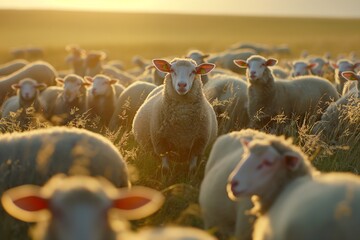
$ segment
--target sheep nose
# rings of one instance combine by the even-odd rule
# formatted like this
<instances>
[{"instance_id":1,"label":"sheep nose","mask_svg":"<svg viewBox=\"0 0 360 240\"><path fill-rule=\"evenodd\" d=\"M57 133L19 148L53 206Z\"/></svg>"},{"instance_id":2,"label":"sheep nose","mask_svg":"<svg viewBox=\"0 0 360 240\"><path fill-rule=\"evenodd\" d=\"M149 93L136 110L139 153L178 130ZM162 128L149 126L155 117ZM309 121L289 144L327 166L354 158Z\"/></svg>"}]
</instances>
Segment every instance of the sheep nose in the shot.
<instances>
[{"instance_id":1,"label":"sheep nose","mask_svg":"<svg viewBox=\"0 0 360 240\"><path fill-rule=\"evenodd\" d=\"M178 87L183 88L185 88L187 85L187 83L178 83Z\"/></svg>"},{"instance_id":2,"label":"sheep nose","mask_svg":"<svg viewBox=\"0 0 360 240\"><path fill-rule=\"evenodd\" d=\"M251 75L253 76L257 73L255 71L251 71L250 74Z\"/></svg>"}]
</instances>

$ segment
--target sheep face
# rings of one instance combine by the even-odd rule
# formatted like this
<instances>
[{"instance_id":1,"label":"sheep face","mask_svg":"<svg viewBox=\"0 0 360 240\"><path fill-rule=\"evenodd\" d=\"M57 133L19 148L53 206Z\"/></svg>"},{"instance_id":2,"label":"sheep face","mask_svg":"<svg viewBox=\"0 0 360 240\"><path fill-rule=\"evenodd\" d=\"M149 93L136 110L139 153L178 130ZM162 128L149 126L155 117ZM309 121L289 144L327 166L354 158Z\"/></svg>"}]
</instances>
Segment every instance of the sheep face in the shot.
<instances>
[{"instance_id":1,"label":"sheep face","mask_svg":"<svg viewBox=\"0 0 360 240\"><path fill-rule=\"evenodd\" d=\"M92 83L91 94L94 96L105 96L111 88L111 85L115 84L117 81L118 80L111 79L108 77L104 75L98 75L93 78L91 77L85 77L85 81L86 80L91 83Z\"/></svg>"},{"instance_id":2,"label":"sheep face","mask_svg":"<svg viewBox=\"0 0 360 240\"><path fill-rule=\"evenodd\" d=\"M342 72L341 76L342 74L342 78L343 77L347 80L352 81L356 81L360 82L360 72L358 72L358 74L353 73L355 72L349 71L344 71L346 72Z\"/></svg>"},{"instance_id":3,"label":"sheep face","mask_svg":"<svg viewBox=\"0 0 360 240\"><path fill-rule=\"evenodd\" d=\"M99 179L83 176L66 177L60 176L55 176L42 188L37 186L29 185L22 186L11 189L4 193L1 200L3 205L7 212L16 218L28 222L32 222L49 221L45 234L49 239L68 240L95 240L114 239L114 230L109 217L109 212L116 213L122 218L126 220L133 220L143 218L157 211L163 202L163 195L155 190L143 187L135 187L131 189L117 189L109 182L103 179Z\"/></svg>"},{"instance_id":4,"label":"sheep face","mask_svg":"<svg viewBox=\"0 0 360 240\"><path fill-rule=\"evenodd\" d=\"M38 90L42 90L42 89L46 88L46 84L42 83L38 83L34 80L30 79L24 79L18 84L13 84L12 87L14 89L19 90L19 96L26 101L30 101L34 99L37 95L38 94Z\"/></svg>"},{"instance_id":5,"label":"sheep face","mask_svg":"<svg viewBox=\"0 0 360 240\"><path fill-rule=\"evenodd\" d=\"M57 78L56 81L61 84L63 85L64 93L63 97L64 97L65 102L71 102L75 100L76 98L82 94L81 92L82 88L91 85L88 83L84 82L82 78L76 75L68 75L65 79Z\"/></svg>"},{"instance_id":6,"label":"sheep face","mask_svg":"<svg viewBox=\"0 0 360 240\"><path fill-rule=\"evenodd\" d=\"M302 76L307 75L309 75L311 69L312 69L317 66L317 63L309 63L302 61L297 61L293 63L293 70L292 77Z\"/></svg>"},{"instance_id":7,"label":"sheep face","mask_svg":"<svg viewBox=\"0 0 360 240\"><path fill-rule=\"evenodd\" d=\"M272 66L276 65L277 61L278 60L270 58L268 59L263 58L265 57L257 56L256 55L251 57L246 61L242 60L234 60L234 63L241 68L247 68L246 74L248 79L250 83L255 83L253 84L259 83L263 83L263 75L266 68Z\"/></svg>"},{"instance_id":8,"label":"sheep face","mask_svg":"<svg viewBox=\"0 0 360 240\"><path fill-rule=\"evenodd\" d=\"M199 65L206 62L203 60L208 57L209 57L209 54L205 54L199 51L191 51L191 53L190 51L186 57L187 58L189 58L195 61L197 65Z\"/></svg>"},{"instance_id":9,"label":"sheep face","mask_svg":"<svg viewBox=\"0 0 360 240\"><path fill-rule=\"evenodd\" d=\"M316 63L318 64L310 69L310 70L313 75L319 76L323 76L324 74L324 67L327 66L328 66L329 62L324 59L320 57L316 57L318 58L311 59L310 62L312 63Z\"/></svg>"},{"instance_id":10,"label":"sheep face","mask_svg":"<svg viewBox=\"0 0 360 240\"><path fill-rule=\"evenodd\" d=\"M338 77L342 78L342 72L349 71L354 71L356 68L360 66L360 62L356 63L355 64L347 60L340 60L336 63L331 63L331 65L335 70L336 71L336 75L338 75Z\"/></svg>"},{"instance_id":11,"label":"sheep face","mask_svg":"<svg viewBox=\"0 0 360 240\"><path fill-rule=\"evenodd\" d=\"M282 174L281 172L288 170L286 169L295 170L298 168L300 161L299 157L292 152L281 154L272 146L259 140L255 140L250 143L243 139L244 150L244 154L241 160L232 173L230 174L227 186L228 197L234 200L240 197L256 195L261 197L262 195L266 194L267 189L271 188L271 184L275 182L274 180L278 174Z\"/></svg>"},{"instance_id":12,"label":"sheep face","mask_svg":"<svg viewBox=\"0 0 360 240\"><path fill-rule=\"evenodd\" d=\"M186 59L176 59L169 63L165 60L153 60L154 65L158 70L162 72L166 72L171 75L172 81L172 85L176 92L180 95L185 95L190 91L197 74L204 75L210 72L215 66L214 64L202 64L198 66L196 65L195 61Z\"/></svg>"}]
</instances>

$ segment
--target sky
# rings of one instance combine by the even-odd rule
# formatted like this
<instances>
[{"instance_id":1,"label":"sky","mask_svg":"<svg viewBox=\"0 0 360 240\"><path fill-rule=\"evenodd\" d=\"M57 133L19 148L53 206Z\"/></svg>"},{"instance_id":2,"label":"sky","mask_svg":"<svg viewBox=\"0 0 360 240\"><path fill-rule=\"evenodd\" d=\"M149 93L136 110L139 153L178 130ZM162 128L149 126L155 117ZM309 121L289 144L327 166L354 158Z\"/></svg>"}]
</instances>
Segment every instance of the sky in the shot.
<instances>
[{"instance_id":1,"label":"sky","mask_svg":"<svg viewBox=\"0 0 360 240\"><path fill-rule=\"evenodd\" d=\"M110 11L156 12L205 14L220 14L243 15L289 16L317 17L360 18L360 0L0 0L0 8L11 9L50 9L73 10Z\"/></svg>"}]
</instances>

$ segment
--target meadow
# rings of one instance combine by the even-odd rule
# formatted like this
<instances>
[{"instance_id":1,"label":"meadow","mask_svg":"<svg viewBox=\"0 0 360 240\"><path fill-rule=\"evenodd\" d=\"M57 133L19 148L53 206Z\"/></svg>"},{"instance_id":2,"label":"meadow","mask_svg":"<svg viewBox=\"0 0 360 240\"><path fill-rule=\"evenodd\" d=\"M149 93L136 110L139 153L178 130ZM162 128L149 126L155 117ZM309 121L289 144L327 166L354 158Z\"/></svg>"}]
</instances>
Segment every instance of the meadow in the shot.
<instances>
[{"instance_id":1,"label":"meadow","mask_svg":"<svg viewBox=\"0 0 360 240\"><path fill-rule=\"evenodd\" d=\"M78 44L86 50L104 50L110 59L118 59L124 62L126 68L132 68L131 58L136 54L148 59L170 56L184 56L189 49L198 49L208 53L223 51L236 42L257 42L272 45L288 44L292 53L285 58L298 58L303 50L320 55L329 52L335 57L339 54L360 53L360 34L359 30L360 19L339 19L263 17L150 14L133 13L37 11L22 11L2 10L0 14L0 30L1 34L0 63L4 63L12 59L10 52L12 48L32 45L45 48L45 59L59 70L68 68L64 60L67 54L64 47L68 44ZM162 191L167 198L164 206L158 213L144 220L133 222L134 228L145 225L178 224L202 227L199 207L197 203L198 193L207 156L206 154L195 174L189 176L184 168L180 165L173 168L169 175L162 176L156 156L142 150L134 141L131 134L120 130L116 132L103 132L119 149L129 164L134 185L146 185ZM360 138L359 131L346 132L336 144L320 141L319 137L309 134L310 122L299 126L293 124L285 129L279 129L280 132L294 137L294 142L302 147L312 158L316 167L323 171L350 171L359 174ZM0 225L0 239L26 239L26 233L17 231L12 225L14 221L7 220ZM359 123L360 105L352 110L354 122ZM4 174L0 179L0 193L5 189L1 184L7 178ZM43 127L35 124L32 128ZM15 124L12 130L18 130ZM4 213L0 213L2 219Z\"/></svg>"}]
</instances>

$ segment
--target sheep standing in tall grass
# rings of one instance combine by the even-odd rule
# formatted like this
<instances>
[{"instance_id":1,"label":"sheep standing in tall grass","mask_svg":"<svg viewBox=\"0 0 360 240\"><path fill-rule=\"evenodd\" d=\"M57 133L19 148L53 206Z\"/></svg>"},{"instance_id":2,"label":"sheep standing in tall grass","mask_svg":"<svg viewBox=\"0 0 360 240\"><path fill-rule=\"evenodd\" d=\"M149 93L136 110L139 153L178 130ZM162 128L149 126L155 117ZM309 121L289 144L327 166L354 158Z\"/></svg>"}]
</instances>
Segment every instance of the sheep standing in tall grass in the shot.
<instances>
[{"instance_id":1,"label":"sheep standing in tall grass","mask_svg":"<svg viewBox=\"0 0 360 240\"><path fill-rule=\"evenodd\" d=\"M235 131L218 137L211 150L205 169L205 175L200 187L199 200L205 227L207 229L216 229L220 239L228 239L234 236L236 239L249 240L251 239L253 224L255 217L248 214L247 213L253 206L249 197L238 198L236 202L230 200L227 194L226 187L230 173L233 171L244 153L244 148L241 143L241 139L245 139L249 141L253 139L262 139L266 137L265 133L250 129Z\"/></svg>"},{"instance_id":2,"label":"sheep standing in tall grass","mask_svg":"<svg viewBox=\"0 0 360 240\"><path fill-rule=\"evenodd\" d=\"M133 131L136 141L142 146L152 149L157 155L161 157L163 169L169 169L169 159L178 159L184 162L190 161L189 169L194 170L197 165L198 158L204 153L205 149L209 144L217 136L217 124L215 112L210 104L206 99L203 93L202 85L200 75L209 73L215 66L212 64L202 64L197 66L194 60L186 59L175 59L170 63L165 60L153 60L154 65L161 71L168 73L165 78L164 83L164 88L151 97L146 100L135 115L133 123Z\"/></svg>"},{"instance_id":3,"label":"sheep standing in tall grass","mask_svg":"<svg viewBox=\"0 0 360 240\"><path fill-rule=\"evenodd\" d=\"M55 85L56 71L51 65L45 62L38 61L27 65L26 66L11 74L0 78L0 104L2 104L6 97L12 95L12 85L20 82L22 79L29 78L36 80L39 83L44 83L48 86Z\"/></svg>"},{"instance_id":4,"label":"sheep standing in tall grass","mask_svg":"<svg viewBox=\"0 0 360 240\"><path fill-rule=\"evenodd\" d=\"M45 90L41 95L41 99L45 107L46 117L58 125L63 125L74 119L76 115L80 115L84 113L88 110L88 106L87 87L90 83L85 82L83 78L79 76L74 74L69 74L64 79L60 78L56 78L56 82L64 86L59 89L59 87L53 87Z\"/></svg>"},{"instance_id":5,"label":"sheep standing in tall grass","mask_svg":"<svg viewBox=\"0 0 360 240\"><path fill-rule=\"evenodd\" d=\"M360 62L355 62L355 63L347 59L341 59L336 62L337 63L331 62L331 66L335 71L335 81L337 88L338 92L341 94L343 90L344 85L346 81L346 80L342 75L343 72L348 71L353 71L353 73L356 69L356 68L360 66Z\"/></svg>"},{"instance_id":6,"label":"sheep standing in tall grass","mask_svg":"<svg viewBox=\"0 0 360 240\"><path fill-rule=\"evenodd\" d=\"M42 83L39 83L31 78L27 78L22 80L17 84L13 84L12 87L13 89L18 91L16 96L11 97L5 101L2 107L2 113L1 118L7 118L11 117L11 114L15 114L16 120L20 122L21 127L25 127L26 124L30 121L32 117L35 117L35 114L43 114L43 107L39 98L39 91L46 88L46 84Z\"/></svg>"},{"instance_id":7,"label":"sheep standing in tall grass","mask_svg":"<svg viewBox=\"0 0 360 240\"><path fill-rule=\"evenodd\" d=\"M127 220L133 220L143 218L157 211L162 205L164 198L160 192L149 188L141 187L134 187L130 189L119 189L114 187L114 185L102 178L92 178L88 176L78 176L66 177L62 175L57 175L52 178L42 187L31 185L25 185L11 189L5 192L2 198L2 203L6 211L11 215L18 219L28 222L37 222L35 228L31 231L33 239L42 240L52 239L65 240L109 240L124 239L119 236L125 231L129 231L127 228ZM118 214L118 219L114 218L114 214Z\"/></svg>"},{"instance_id":8,"label":"sheep standing in tall grass","mask_svg":"<svg viewBox=\"0 0 360 240\"><path fill-rule=\"evenodd\" d=\"M248 90L248 112L250 120L250 127L255 128L261 128L271 121L272 118L283 113L288 118L295 116L303 119L307 113L316 114L317 118L321 116L317 110L325 110L330 102L338 99L338 93L332 84L325 79L317 77L300 77L292 81L282 80L275 80L269 67L274 66L278 60L271 58L267 59L261 56L256 55L251 57L247 61L241 60L234 60L235 64L242 68L247 68Z\"/></svg>"},{"instance_id":9,"label":"sheep standing in tall grass","mask_svg":"<svg viewBox=\"0 0 360 240\"><path fill-rule=\"evenodd\" d=\"M360 121L359 116L360 93L359 89L360 75L350 71L342 72L342 77L351 83L352 87L346 92L335 102L330 105L323 114L320 121L316 122L312 129L313 133L319 133L325 139L330 140L338 140L342 136L348 139L347 133L351 132L356 136L359 131L360 131L359 126Z\"/></svg>"},{"instance_id":10,"label":"sheep standing in tall grass","mask_svg":"<svg viewBox=\"0 0 360 240\"><path fill-rule=\"evenodd\" d=\"M301 150L283 137L269 136L263 139L248 141L246 139L242 141L245 149L241 160L229 177L228 190L229 197L235 200L244 197L252 197L254 207L250 212L258 217L255 223L253 236L254 240L269 240L332 239L358 239L360 232L358 225L360 218L360 177L347 173L328 173L320 174L312 167L310 162Z\"/></svg>"},{"instance_id":11,"label":"sheep standing in tall grass","mask_svg":"<svg viewBox=\"0 0 360 240\"><path fill-rule=\"evenodd\" d=\"M95 116L99 116L101 120L100 121L102 126L108 126L115 109L115 104L116 98L114 86L118 80L112 79L107 76L99 74L93 78L88 76L84 79L93 85L89 91L90 91L88 103L89 110L91 114Z\"/></svg>"}]
</instances>

